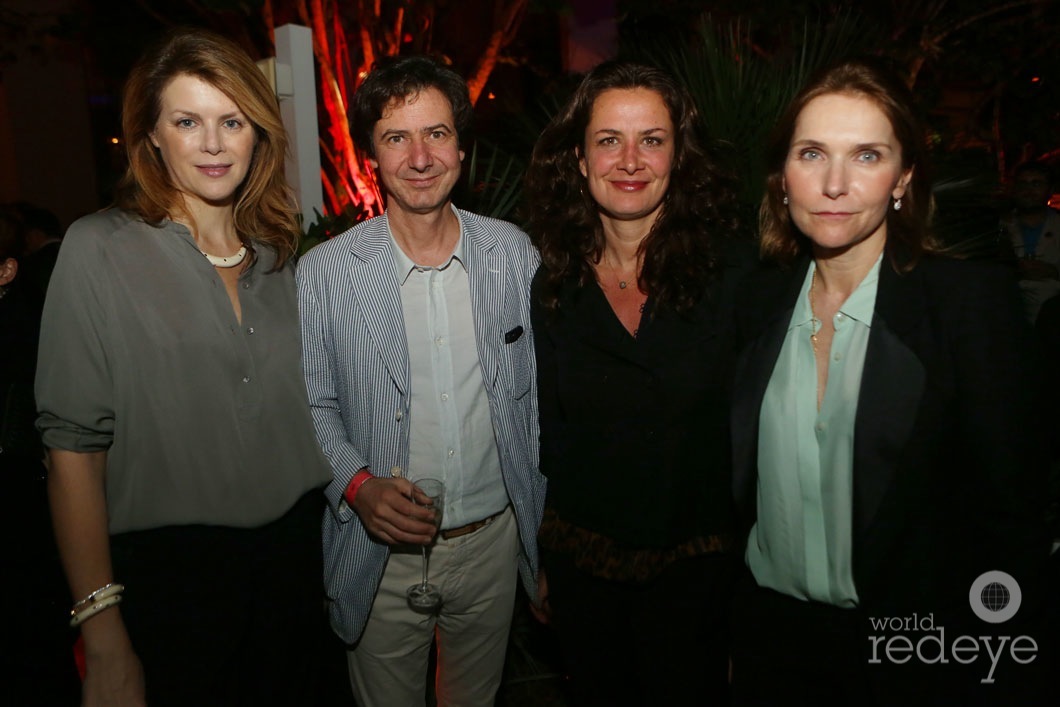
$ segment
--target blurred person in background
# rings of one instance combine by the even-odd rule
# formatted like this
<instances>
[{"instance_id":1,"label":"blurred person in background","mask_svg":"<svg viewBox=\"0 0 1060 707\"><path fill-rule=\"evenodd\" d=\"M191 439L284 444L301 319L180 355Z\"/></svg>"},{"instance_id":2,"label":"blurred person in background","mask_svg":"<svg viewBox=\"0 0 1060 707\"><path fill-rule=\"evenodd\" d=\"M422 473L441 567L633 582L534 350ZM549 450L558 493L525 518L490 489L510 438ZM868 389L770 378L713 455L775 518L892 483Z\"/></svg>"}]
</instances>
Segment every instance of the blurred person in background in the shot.
<instances>
[{"instance_id":1,"label":"blurred person in background","mask_svg":"<svg viewBox=\"0 0 1060 707\"><path fill-rule=\"evenodd\" d=\"M40 302L27 289L20 255L24 250L21 223L14 208L0 206L0 498L3 504L0 517L3 536L12 540L4 545L5 575L0 598L5 605L20 607L12 615L4 639L9 671L0 688L0 703L24 705L59 705L76 703L79 690L72 649L73 641L62 613L67 597L49 518L45 481L44 450L34 424L36 416L33 387L40 319Z\"/></svg>"},{"instance_id":2,"label":"blurred person in background","mask_svg":"<svg viewBox=\"0 0 1060 707\"><path fill-rule=\"evenodd\" d=\"M59 220L51 210L21 200L10 206L17 214L21 224L23 244L21 272L25 284L42 306L49 281L57 259L63 235Z\"/></svg>"},{"instance_id":3,"label":"blurred person in background","mask_svg":"<svg viewBox=\"0 0 1060 707\"><path fill-rule=\"evenodd\" d=\"M1060 293L1060 214L1048 206L1053 191L1048 165L1037 162L1023 162L1013 169L1011 183L1013 210L1001 220L1001 229L1005 237L1003 247L1010 248L1016 259L1027 318L1032 324L1036 321L1042 304Z\"/></svg>"}]
</instances>

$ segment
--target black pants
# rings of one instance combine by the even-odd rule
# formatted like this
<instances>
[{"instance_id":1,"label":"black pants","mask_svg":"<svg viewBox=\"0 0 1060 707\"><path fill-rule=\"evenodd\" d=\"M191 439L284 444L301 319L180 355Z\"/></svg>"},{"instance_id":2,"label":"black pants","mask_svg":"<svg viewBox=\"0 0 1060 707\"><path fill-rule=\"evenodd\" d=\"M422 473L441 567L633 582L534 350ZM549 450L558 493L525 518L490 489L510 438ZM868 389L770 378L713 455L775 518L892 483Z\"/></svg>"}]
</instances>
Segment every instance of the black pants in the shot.
<instances>
[{"instance_id":1,"label":"black pants","mask_svg":"<svg viewBox=\"0 0 1060 707\"><path fill-rule=\"evenodd\" d=\"M575 705L640 706L727 705L727 622L729 559L718 554L674 562L660 577L644 585L624 584L596 578L577 570L563 555L544 558L549 585L549 600L561 650L571 677Z\"/></svg>"},{"instance_id":2,"label":"black pants","mask_svg":"<svg viewBox=\"0 0 1060 707\"><path fill-rule=\"evenodd\" d=\"M8 608L4 629L0 636L0 654L5 658L0 673L0 705L18 705L22 707L60 707L80 705L80 683L74 661L73 645L77 635L68 625L71 600L53 536L42 465L34 459L18 464L5 463L0 452L0 533L2 538L4 577L0 582L0 605Z\"/></svg>"},{"instance_id":3,"label":"black pants","mask_svg":"<svg viewBox=\"0 0 1060 707\"><path fill-rule=\"evenodd\" d=\"M985 650L973 664L965 665L954 660L947 644L948 663L924 662L909 650L893 661L877 639L897 634L873 628L869 618L872 612L804 601L757 586L749 576L738 583L733 604L733 705L739 707L847 705L859 707L937 707L944 704L965 707L1034 707L1055 703L1055 689L1048 700L1041 685L1042 671L1050 657L1044 647L1048 627L1036 626L1030 630L1043 647L1039 659L1030 665L1019 665L1003 654L990 685L981 682L991 669ZM956 623L935 613L936 627L944 626L947 643L959 635L966 635L968 642L995 631L982 622ZM919 641L925 634L914 631L898 634ZM925 654L935 660L939 648L925 647ZM999 633L1013 633L1003 627Z\"/></svg>"},{"instance_id":4,"label":"black pants","mask_svg":"<svg viewBox=\"0 0 1060 707\"><path fill-rule=\"evenodd\" d=\"M209 526L170 527L115 535L111 541L115 580L126 585L121 610L134 647L144 667L148 705L158 706L302 705L315 703L320 649L325 624L320 527L323 499L319 491L306 495L280 519L254 530Z\"/></svg>"},{"instance_id":5,"label":"black pants","mask_svg":"<svg viewBox=\"0 0 1060 707\"><path fill-rule=\"evenodd\" d=\"M733 704L738 707L771 707L775 705L844 705L866 707L874 704L867 681L867 653L864 648L861 612L818 603L801 601L755 585L752 578L738 583L733 603Z\"/></svg>"}]
</instances>

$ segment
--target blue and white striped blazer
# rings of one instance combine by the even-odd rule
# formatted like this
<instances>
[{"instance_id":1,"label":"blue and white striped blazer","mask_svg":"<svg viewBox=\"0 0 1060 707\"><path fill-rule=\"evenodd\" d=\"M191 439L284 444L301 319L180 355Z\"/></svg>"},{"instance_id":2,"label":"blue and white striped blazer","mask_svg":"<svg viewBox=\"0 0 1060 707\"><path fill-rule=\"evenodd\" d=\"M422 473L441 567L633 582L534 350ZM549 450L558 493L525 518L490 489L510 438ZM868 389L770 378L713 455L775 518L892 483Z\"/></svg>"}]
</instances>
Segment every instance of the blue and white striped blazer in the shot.
<instances>
[{"instance_id":1,"label":"blue and white striped blazer","mask_svg":"<svg viewBox=\"0 0 1060 707\"><path fill-rule=\"evenodd\" d=\"M410 387L409 360L396 270L385 215L367 221L313 249L298 262L297 277L303 348L303 365L317 438L331 464L334 480L325 488L329 506L323 520L325 580L333 629L347 643L357 642L364 628L389 554L388 546L369 537L355 512L344 502L342 493L357 470L368 466L375 475L389 476L392 468L407 469L409 459ZM529 289L540 258L525 234L512 224L457 210L462 226L478 352L500 456L503 479L517 519L521 542L520 575L531 598L536 595L537 553L536 537L542 514L547 480L539 473L539 438L536 368L529 312ZM522 326L522 335L508 344L505 335Z\"/></svg>"}]
</instances>

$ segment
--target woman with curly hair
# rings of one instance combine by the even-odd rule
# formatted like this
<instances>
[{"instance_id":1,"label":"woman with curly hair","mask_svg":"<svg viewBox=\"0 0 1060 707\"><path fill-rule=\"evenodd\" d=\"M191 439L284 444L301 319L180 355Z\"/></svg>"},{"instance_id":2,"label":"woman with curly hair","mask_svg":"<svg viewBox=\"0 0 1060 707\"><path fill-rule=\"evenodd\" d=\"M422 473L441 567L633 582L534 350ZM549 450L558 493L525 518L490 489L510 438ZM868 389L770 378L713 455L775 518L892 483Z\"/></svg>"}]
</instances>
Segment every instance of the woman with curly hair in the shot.
<instances>
[{"instance_id":1,"label":"woman with curly hair","mask_svg":"<svg viewBox=\"0 0 1060 707\"><path fill-rule=\"evenodd\" d=\"M532 288L532 314L538 365L541 429L541 469L550 482L540 537L543 567L540 607L556 628L581 704L707 704L724 699L726 680L725 608L730 510L727 404L729 280L721 261L722 241L733 229L730 190L696 138L696 111L686 91L661 70L629 63L604 63L592 71L538 140L527 179L531 211L528 229L544 260Z\"/></svg>"},{"instance_id":2,"label":"woman with curly hair","mask_svg":"<svg viewBox=\"0 0 1060 707\"><path fill-rule=\"evenodd\" d=\"M52 278L44 313L36 388L40 428L50 456L49 492L56 536L74 600L70 624L81 628L86 660L83 705L300 704L311 687L315 641L322 623L321 492L331 474L315 442L300 365L300 342L292 264L299 232L293 201L283 176L286 139L275 95L251 59L230 41L204 31L177 31L150 50L134 67L124 93L122 124L130 163L113 208L78 220L67 235Z\"/></svg>"}]
</instances>

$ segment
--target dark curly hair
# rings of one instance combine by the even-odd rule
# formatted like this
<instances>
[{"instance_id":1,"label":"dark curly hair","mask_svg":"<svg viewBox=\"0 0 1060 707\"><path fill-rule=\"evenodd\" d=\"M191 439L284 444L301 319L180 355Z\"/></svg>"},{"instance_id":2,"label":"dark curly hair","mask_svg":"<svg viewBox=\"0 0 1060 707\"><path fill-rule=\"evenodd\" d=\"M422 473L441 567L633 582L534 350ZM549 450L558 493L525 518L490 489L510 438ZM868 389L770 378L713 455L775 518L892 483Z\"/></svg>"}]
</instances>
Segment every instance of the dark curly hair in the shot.
<instances>
[{"instance_id":1,"label":"dark curly hair","mask_svg":"<svg viewBox=\"0 0 1060 707\"><path fill-rule=\"evenodd\" d=\"M473 112L466 83L456 72L428 56L412 55L413 56L384 57L375 62L371 70L354 95L350 119L352 137L358 149L367 156L374 158L373 131L376 123L382 118L384 110L396 99L404 99L426 89L434 88L446 97L453 113L454 125L461 147L468 142Z\"/></svg>"},{"instance_id":2,"label":"dark curly hair","mask_svg":"<svg viewBox=\"0 0 1060 707\"><path fill-rule=\"evenodd\" d=\"M611 89L648 89L662 97L675 128L674 153L669 186L656 222L640 247L644 260L638 282L640 289L654 298L657 306L685 312L702 298L719 266L718 239L735 231L735 203L730 181L706 153L698 136L698 113L689 94L668 74L656 68L628 62L611 61L599 65L587 74L565 107L553 118L536 143L526 179L528 200L527 229L541 253L544 272L539 297L548 312L557 310L561 284L574 278L582 287L595 279L593 265L601 259L605 242L597 206L578 167L578 155L584 153L585 134L596 98Z\"/></svg>"}]
</instances>

